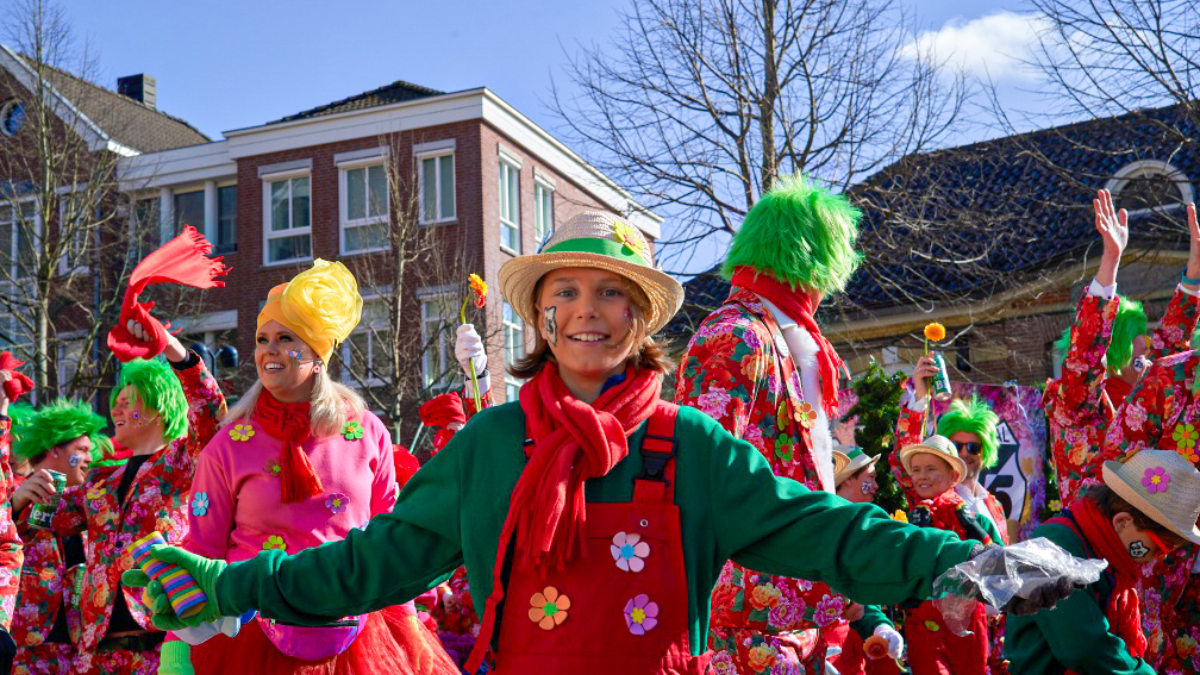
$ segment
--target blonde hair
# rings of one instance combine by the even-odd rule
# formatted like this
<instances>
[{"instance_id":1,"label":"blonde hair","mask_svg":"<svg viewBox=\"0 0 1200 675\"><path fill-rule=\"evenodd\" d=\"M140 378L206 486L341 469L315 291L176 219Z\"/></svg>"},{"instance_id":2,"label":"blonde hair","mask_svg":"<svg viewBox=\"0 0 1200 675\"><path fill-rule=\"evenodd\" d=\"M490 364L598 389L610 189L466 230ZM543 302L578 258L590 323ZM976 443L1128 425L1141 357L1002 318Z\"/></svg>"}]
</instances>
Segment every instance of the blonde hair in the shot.
<instances>
[{"instance_id":1,"label":"blonde hair","mask_svg":"<svg viewBox=\"0 0 1200 675\"><path fill-rule=\"evenodd\" d=\"M314 375L314 384L310 402L310 431L314 437L327 437L339 434L349 419L361 419L366 409L366 404L362 397L352 389L332 379L328 372L328 368L323 368ZM245 394L226 414L219 423L224 426L240 421L250 421L258 399L264 389L260 379L256 381Z\"/></svg>"}]
</instances>

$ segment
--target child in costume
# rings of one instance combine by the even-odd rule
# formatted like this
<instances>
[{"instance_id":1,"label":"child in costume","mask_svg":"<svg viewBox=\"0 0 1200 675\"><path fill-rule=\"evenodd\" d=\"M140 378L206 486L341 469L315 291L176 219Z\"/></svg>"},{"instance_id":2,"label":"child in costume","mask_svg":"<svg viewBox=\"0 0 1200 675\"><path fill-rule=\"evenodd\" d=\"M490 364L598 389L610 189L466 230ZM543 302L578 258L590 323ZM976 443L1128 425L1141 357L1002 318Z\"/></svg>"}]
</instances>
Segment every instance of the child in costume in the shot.
<instances>
[{"instance_id":1,"label":"child in costume","mask_svg":"<svg viewBox=\"0 0 1200 675\"><path fill-rule=\"evenodd\" d=\"M394 508L340 541L290 554L267 550L248 560L230 563L166 545L152 549L152 557L182 565L207 594L209 603L199 615L180 620L159 584L136 570L126 574L127 585L144 585L158 624L172 630L258 609L266 617L291 623L321 622L404 602L443 581L464 561L478 608L484 607L482 631L466 670L474 673L491 647L498 675L533 673L701 674L711 663L705 652L710 594L726 559L774 574L828 580L871 603L892 603L911 596L928 597L935 577L965 560L1013 570L1013 552L893 521L876 506L855 504L777 476L757 449L735 438L702 412L660 401L661 379L668 366L662 348L651 339L682 303L682 288L673 278L654 268L649 247L636 229L611 214L584 212L557 227L539 254L511 258L500 270L502 293L522 318L538 328L536 348L512 373L528 379L519 400L483 410L409 481ZM1043 591L1014 601L1027 609L1055 601L1082 580L1055 574Z\"/></svg>"},{"instance_id":2,"label":"child in costume","mask_svg":"<svg viewBox=\"0 0 1200 675\"><path fill-rule=\"evenodd\" d=\"M826 627L824 633L828 646L840 648L841 652L828 660L841 675L863 675L867 673L868 660L863 648L863 641L873 635L881 636L888 643L888 657L893 660L901 660L904 650L904 641L892 623L878 606L865 606L853 602L847 612L862 615L850 620L844 612L842 619ZM878 457L871 457L860 448L844 446L833 451L834 469L834 481L837 495L853 503L871 503L878 488L875 478L875 467Z\"/></svg>"},{"instance_id":3,"label":"child in costume","mask_svg":"<svg viewBox=\"0 0 1200 675\"><path fill-rule=\"evenodd\" d=\"M1193 208L1188 211L1191 250L1182 281L1177 285L1167 310L1152 336L1146 337L1146 316L1140 303L1116 295L1117 268L1129 237L1126 210L1115 211L1110 192L1100 189L1094 202L1096 226L1103 240L1103 252L1096 276L1080 300L1070 330L1056 346L1065 351L1061 377L1048 381L1043 398L1052 452L1062 505L1071 504L1082 485L1100 482L1100 466L1112 457L1100 452L1104 431L1149 362L1187 349L1200 313L1200 233Z\"/></svg>"},{"instance_id":4,"label":"child in costume","mask_svg":"<svg viewBox=\"0 0 1200 675\"><path fill-rule=\"evenodd\" d=\"M357 393L332 379L328 364L338 344L351 334L361 317L362 304L353 275L341 264L317 259L311 268L272 290L257 319L255 361L258 380L222 421L221 430L201 453L192 485L188 532L182 547L199 555L231 562L249 559L262 550L276 550L289 555L341 539L355 529L366 528L373 517L390 511L399 492L390 433ZM169 641L164 649L161 673L222 673L232 663L259 675L283 674L458 673L431 632L419 623L411 605L372 612L348 612L316 626L257 619L243 624L235 638L220 634L191 648L183 641Z\"/></svg>"},{"instance_id":5,"label":"child in costume","mask_svg":"<svg viewBox=\"0 0 1200 675\"><path fill-rule=\"evenodd\" d=\"M954 443L944 436L934 435L917 444L909 445L900 450L899 459L909 479L914 496L908 515L909 522L915 525L949 531L965 540L973 540L989 544L1000 539L1000 534L990 519L973 513L954 489L968 471ZM975 603L969 634L964 636L955 635L946 624L941 612L931 600L907 611L904 633L908 643L909 659L913 672L922 675L984 675L987 671L989 631L983 603Z\"/></svg>"},{"instance_id":6,"label":"child in costume","mask_svg":"<svg viewBox=\"0 0 1200 675\"><path fill-rule=\"evenodd\" d=\"M846 369L812 317L824 296L843 290L862 257L854 248L860 214L843 196L835 195L801 176L781 176L774 187L753 206L734 238L722 271L732 282L727 300L704 320L693 337L679 367L675 403L696 407L719 422L727 431L757 447L777 475L799 481L811 489L834 492L831 470L833 443L828 421L837 414L839 377ZM730 563L722 572L714 597L710 646L727 654L739 673L756 673L764 651L781 664L819 673L825 661L825 644L819 630L837 621L850 601L819 582L782 578Z\"/></svg>"},{"instance_id":7,"label":"child in costume","mask_svg":"<svg viewBox=\"0 0 1200 675\"><path fill-rule=\"evenodd\" d=\"M25 559L12 634L18 646L13 671L22 675L52 675L69 672L75 656L72 636L78 639L81 630L76 584L81 583L85 560L83 535L79 533L62 538L50 530L29 526L29 507L32 503L51 504L57 498L50 470L64 474L68 488L85 483L92 459L101 457L108 440L101 434L106 422L84 403L60 399L35 411L28 409L17 421L18 440L13 449L14 455L29 464L32 473L23 479L12 499L13 512L25 547Z\"/></svg>"},{"instance_id":8,"label":"child in costume","mask_svg":"<svg viewBox=\"0 0 1200 675\"><path fill-rule=\"evenodd\" d=\"M1009 617L1006 655L1015 674L1036 675L1067 672L1124 675L1151 675L1157 671L1143 660L1147 642L1141 627L1138 589L1142 566L1149 560L1162 557L1184 544L1200 544L1200 530L1195 526L1200 515L1200 472L1175 451L1143 450L1122 463L1111 461L1102 466L1104 484L1088 486L1073 505L1039 527L1033 535L1047 538L1077 556L1103 559L1109 563L1108 573L1087 588L1079 590L1052 610L1029 617Z\"/></svg>"}]
</instances>

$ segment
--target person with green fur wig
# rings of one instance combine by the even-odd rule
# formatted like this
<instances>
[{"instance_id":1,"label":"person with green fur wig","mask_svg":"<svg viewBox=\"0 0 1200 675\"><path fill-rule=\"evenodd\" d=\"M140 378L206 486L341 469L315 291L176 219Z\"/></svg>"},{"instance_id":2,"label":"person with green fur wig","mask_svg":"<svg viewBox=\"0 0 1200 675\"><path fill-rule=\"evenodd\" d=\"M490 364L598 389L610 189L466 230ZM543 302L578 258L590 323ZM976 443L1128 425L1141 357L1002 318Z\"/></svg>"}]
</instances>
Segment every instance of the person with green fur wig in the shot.
<instances>
[{"instance_id":1,"label":"person with green fur wig","mask_svg":"<svg viewBox=\"0 0 1200 675\"><path fill-rule=\"evenodd\" d=\"M139 404L150 417L162 422L163 439L169 442L187 435L187 403L182 386L169 365L164 361L157 359L148 360L134 359L122 365L116 386L110 394L110 408L116 408L121 394L127 392L130 404Z\"/></svg>"},{"instance_id":2,"label":"person with green fur wig","mask_svg":"<svg viewBox=\"0 0 1200 675\"><path fill-rule=\"evenodd\" d=\"M731 282L731 293L723 305L706 318L693 337L680 364L675 402L695 407L713 417L730 432L753 443L777 474L803 483L811 489L834 492L833 441L829 422L837 416L839 381L846 367L813 318L824 296L843 290L863 257L855 248L861 212L843 195L834 194L809 177L783 175L752 207L735 236L721 270ZM713 600L713 622L708 646L729 656L737 672L755 672L747 657L746 644L762 644L778 650L790 664L800 663L807 673L823 669L825 641L817 639L817 626L808 620L752 621L729 599L757 594L777 594L776 588L799 586L812 592L786 594L775 617L797 617L819 602L839 602L848 607L853 602L821 583L813 584L744 569L731 562L721 575ZM780 379L800 385L780 387ZM863 627L869 636L875 625ZM813 645L807 652L796 645ZM779 637L804 634L800 639Z\"/></svg>"},{"instance_id":3,"label":"person with green fur wig","mask_svg":"<svg viewBox=\"0 0 1200 675\"><path fill-rule=\"evenodd\" d=\"M93 411L89 405L79 402L61 399L32 412L19 413L14 425L16 440L13 446L13 456L30 464L30 474L51 471L66 474L68 486L83 484L93 457L93 450L99 444L105 424L104 419ZM21 512L27 505L30 498L39 503L47 503L54 498L53 492L44 493L36 481L27 479L13 497L14 512Z\"/></svg>"},{"instance_id":4,"label":"person with green fur wig","mask_svg":"<svg viewBox=\"0 0 1200 675\"><path fill-rule=\"evenodd\" d=\"M1134 383L1144 368L1129 370L1136 357L1144 357L1149 349L1146 341L1148 321L1141 302L1119 297L1116 316L1113 320L1110 342L1105 353L1105 361L1108 375L1129 379ZM1054 343L1060 354L1060 363L1069 349L1071 342L1071 328L1067 327Z\"/></svg>"}]
</instances>

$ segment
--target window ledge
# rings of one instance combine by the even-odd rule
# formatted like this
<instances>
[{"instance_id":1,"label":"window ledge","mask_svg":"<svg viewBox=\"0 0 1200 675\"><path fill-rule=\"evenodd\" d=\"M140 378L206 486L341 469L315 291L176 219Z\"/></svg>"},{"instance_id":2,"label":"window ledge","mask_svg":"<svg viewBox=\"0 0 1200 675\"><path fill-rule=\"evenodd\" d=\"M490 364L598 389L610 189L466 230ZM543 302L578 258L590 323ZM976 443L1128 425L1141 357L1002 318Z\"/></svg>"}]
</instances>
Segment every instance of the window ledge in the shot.
<instances>
[{"instance_id":1,"label":"window ledge","mask_svg":"<svg viewBox=\"0 0 1200 675\"><path fill-rule=\"evenodd\" d=\"M431 227L451 225L455 225L458 223L457 218L450 218L441 220L423 221L419 222L417 226L424 227Z\"/></svg>"},{"instance_id":2,"label":"window ledge","mask_svg":"<svg viewBox=\"0 0 1200 675\"><path fill-rule=\"evenodd\" d=\"M289 266L302 265L307 263L311 263L314 259L312 256L307 258L297 259L290 259L285 261L275 262L265 262L259 269L276 269Z\"/></svg>"},{"instance_id":3,"label":"window ledge","mask_svg":"<svg viewBox=\"0 0 1200 675\"><path fill-rule=\"evenodd\" d=\"M507 253L515 257L519 257L521 254L509 247L501 244L499 248L503 252Z\"/></svg>"}]
</instances>

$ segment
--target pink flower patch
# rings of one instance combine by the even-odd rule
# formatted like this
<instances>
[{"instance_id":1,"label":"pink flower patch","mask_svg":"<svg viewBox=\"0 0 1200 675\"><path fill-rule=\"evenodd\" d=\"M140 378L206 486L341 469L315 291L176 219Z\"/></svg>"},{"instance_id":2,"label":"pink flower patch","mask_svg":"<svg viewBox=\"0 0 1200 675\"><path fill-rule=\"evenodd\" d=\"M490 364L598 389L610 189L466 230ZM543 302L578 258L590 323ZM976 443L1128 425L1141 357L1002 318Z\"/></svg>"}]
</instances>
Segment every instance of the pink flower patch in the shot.
<instances>
[{"instance_id":1,"label":"pink flower patch","mask_svg":"<svg viewBox=\"0 0 1200 675\"><path fill-rule=\"evenodd\" d=\"M650 600L646 594L640 594L628 601L624 609L624 614L628 629L633 635L643 635L657 625L658 605Z\"/></svg>"},{"instance_id":2,"label":"pink flower patch","mask_svg":"<svg viewBox=\"0 0 1200 675\"><path fill-rule=\"evenodd\" d=\"M1162 467L1150 467L1145 470L1141 483L1150 494L1167 492L1170 476L1166 473L1166 469Z\"/></svg>"},{"instance_id":3,"label":"pink flower patch","mask_svg":"<svg viewBox=\"0 0 1200 675\"><path fill-rule=\"evenodd\" d=\"M717 419L724 417L732 399L725 388L717 387L713 387L707 392L697 397L697 407L708 415Z\"/></svg>"},{"instance_id":4,"label":"pink flower patch","mask_svg":"<svg viewBox=\"0 0 1200 675\"><path fill-rule=\"evenodd\" d=\"M621 570L634 573L642 571L645 565L644 560L650 554L650 548L647 542L640 541L640 535L635 533L618 532L613 538L610 550L617 565Z\"/></svg>"},{"instance_id":5,"label":"pink flower patch","mask_svg":"<svg viewBox=\"0 0 1200 675\"><path fill-rule=\"evenodd\" d=\"M819 627L823 627L831 624L835 622L840 618L844 608L844 603L841 597L832 597L826 594L816 605L813 621Z\"/></svg>"}]
</instances>

